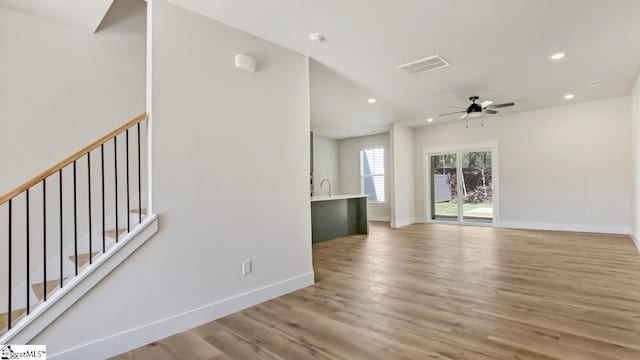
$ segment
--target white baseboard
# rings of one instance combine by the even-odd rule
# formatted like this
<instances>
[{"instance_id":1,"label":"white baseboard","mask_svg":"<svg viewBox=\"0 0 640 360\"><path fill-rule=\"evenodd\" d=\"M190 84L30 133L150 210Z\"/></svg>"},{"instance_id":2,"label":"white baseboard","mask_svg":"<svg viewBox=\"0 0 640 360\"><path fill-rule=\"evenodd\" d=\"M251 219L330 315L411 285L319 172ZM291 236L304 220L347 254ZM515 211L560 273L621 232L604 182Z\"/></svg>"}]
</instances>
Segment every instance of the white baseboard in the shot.
<instances>
[{"instance_id":1,"label":"white baseboard","mask_svg":"<svg viewBox=\"0 0 640 360\"><path fill-rule=\"evenodd\" d=\"M394 228L399 228L410 225L423 222L423 220L418 218L412 218L408 219L404 219L399 221L392 221L391 223L391 227Z\"/></svg>"},{"instance_id":2,"label":"white baseboard","mask_svg":"<svg viewBox=\"0 0 640 360\"><path fill-rule=\"evenodd\" d=\"M390 217L388 216L369 216L368 219L370 221L391 221Z\"/></svg>"},{"instance_id":3,"label":"white baseboard","mask_svg":"<svg viewBox=\"0 0 640 360\"><path fill-rule=\"evenodd\" d=\"M631 233L630 236L634 242L634 243L640 253L640 240L635 234Z\"/></svg>"},{"instance_id":4,"label":"white baseboard","mask_svg":"<svg viewBox=\"0 0 640 360\"><path fill-rule=\"evenodd\" d=\"M49 355L49 359L64 359L77 360L104 358L108 358L175 334L217 319L314 284L314 272L309 272L304 274L284 280L222 300L131 329L54 354Z\"/></svg>"},{"instance_id":5,"label":"white baseboard","mask_svg":"<svg viewBox=\"0 0 640 360\"><path fill-rule=\"evenodd\" d=\"M601 233L614 234L623 234L627 235L631 232L629 227L621 226L594 225L572 224L532 223L534 222L517 222L501 221L496 227L505 228L521 229L540 230L562 231L583 232Z\"/></svg>"}]
</instances>

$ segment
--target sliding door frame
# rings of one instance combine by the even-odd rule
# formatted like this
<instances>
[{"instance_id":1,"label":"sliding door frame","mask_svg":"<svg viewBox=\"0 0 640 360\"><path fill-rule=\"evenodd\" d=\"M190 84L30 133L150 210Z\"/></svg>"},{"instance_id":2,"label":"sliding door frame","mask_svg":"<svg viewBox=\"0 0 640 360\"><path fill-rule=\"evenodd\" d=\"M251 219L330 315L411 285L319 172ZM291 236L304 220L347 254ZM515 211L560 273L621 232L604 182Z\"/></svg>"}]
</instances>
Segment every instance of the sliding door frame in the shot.
<instances>
[{"instance_id":1,"label":"sliding door frame","mask_svg":"<svg viewBox=\"0 0 640 360\"><path fill-rule=\"evenodd\" d=\"M490 226L497 227L499 223L499 169L498 144L495 140L489 142L465 144L443 147L426 148L423 150L424 186L424 194L423 198L424 204L424 223L436 223L466 225L481 226ZM431 192L431 179L432 175L431 162L431 156L447 154L456 154L456 158L457 170L461 169L462 157L462 152L473 152L476 151L490 151L492 158L492 181L493 191L492 195L493 211L493 221L489 223L464 222L462 206L458 207L458 221L437 220L432 219ZM460 180L463 175L462 171L456 171L457 184L463 184ZM458 203L461 199L461 193L458 187Z\"/></svg>"}]
</instances>

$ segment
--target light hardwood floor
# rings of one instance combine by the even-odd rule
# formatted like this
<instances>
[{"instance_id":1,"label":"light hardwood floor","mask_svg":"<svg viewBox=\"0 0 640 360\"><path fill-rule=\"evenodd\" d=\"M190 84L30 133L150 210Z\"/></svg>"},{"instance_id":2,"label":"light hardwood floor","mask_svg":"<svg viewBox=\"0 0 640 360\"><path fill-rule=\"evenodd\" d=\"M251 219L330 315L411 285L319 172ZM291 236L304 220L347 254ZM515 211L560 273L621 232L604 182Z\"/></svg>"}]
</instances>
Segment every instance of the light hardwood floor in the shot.
<instances>
[{"instance_id":1,"label":"light hardwood floor","mask_svg":"<svg viewBox=\"0 0 640 360\"><path fill-rule=\"evenodd\" d=\"M315 285L143 347L117 357L121 360L144 359L519 359L640 359L640 255L628 236L561 232L531 231L445 225L414 225L393 231L385 223L372 223L370 235L346 237L313 245L313 255L316 280Z\"/></svg>"}]
</instances>

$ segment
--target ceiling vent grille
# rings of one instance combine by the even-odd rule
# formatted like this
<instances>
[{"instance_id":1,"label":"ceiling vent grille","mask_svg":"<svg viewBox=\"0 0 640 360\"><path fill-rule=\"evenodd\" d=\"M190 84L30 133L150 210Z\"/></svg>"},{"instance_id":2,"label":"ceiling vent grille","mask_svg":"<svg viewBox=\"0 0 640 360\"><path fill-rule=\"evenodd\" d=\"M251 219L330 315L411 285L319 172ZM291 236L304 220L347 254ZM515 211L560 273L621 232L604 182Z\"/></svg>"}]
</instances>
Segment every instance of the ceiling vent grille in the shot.
<instances>
[{"instance_id":1,"label":"ceiling vent grille","mask_svg":"<svg viewBox=\"0 0 640 360\"><path fill-rule=\"evenodd\" d=\"M422 72L427 72L437 70L451 66L451 64L439 54L431 56L421 59L397 66L396 69L403 70L411 74L414 74Z\"/></svg>"}]
</instances>

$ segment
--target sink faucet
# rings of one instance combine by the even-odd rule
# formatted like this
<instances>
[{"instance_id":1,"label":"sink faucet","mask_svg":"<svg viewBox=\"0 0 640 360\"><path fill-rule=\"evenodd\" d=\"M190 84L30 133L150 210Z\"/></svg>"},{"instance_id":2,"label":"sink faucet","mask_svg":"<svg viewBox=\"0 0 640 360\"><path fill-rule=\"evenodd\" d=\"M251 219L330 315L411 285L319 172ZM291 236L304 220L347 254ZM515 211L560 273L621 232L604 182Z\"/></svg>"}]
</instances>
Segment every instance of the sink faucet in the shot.
<instances>
[{"instance_id":1,"label":"sink faucet","mask_svg":"<svg viewBox=\"0 0 640 360\"><path fill-rule=\"evenodd\" d=\"M329 186L328 196L332 196L332 188L331 181L328 179L323 179L320 184L321 189L324 185L326 181L327 182Z\"/></svg>"}]
</instances>

